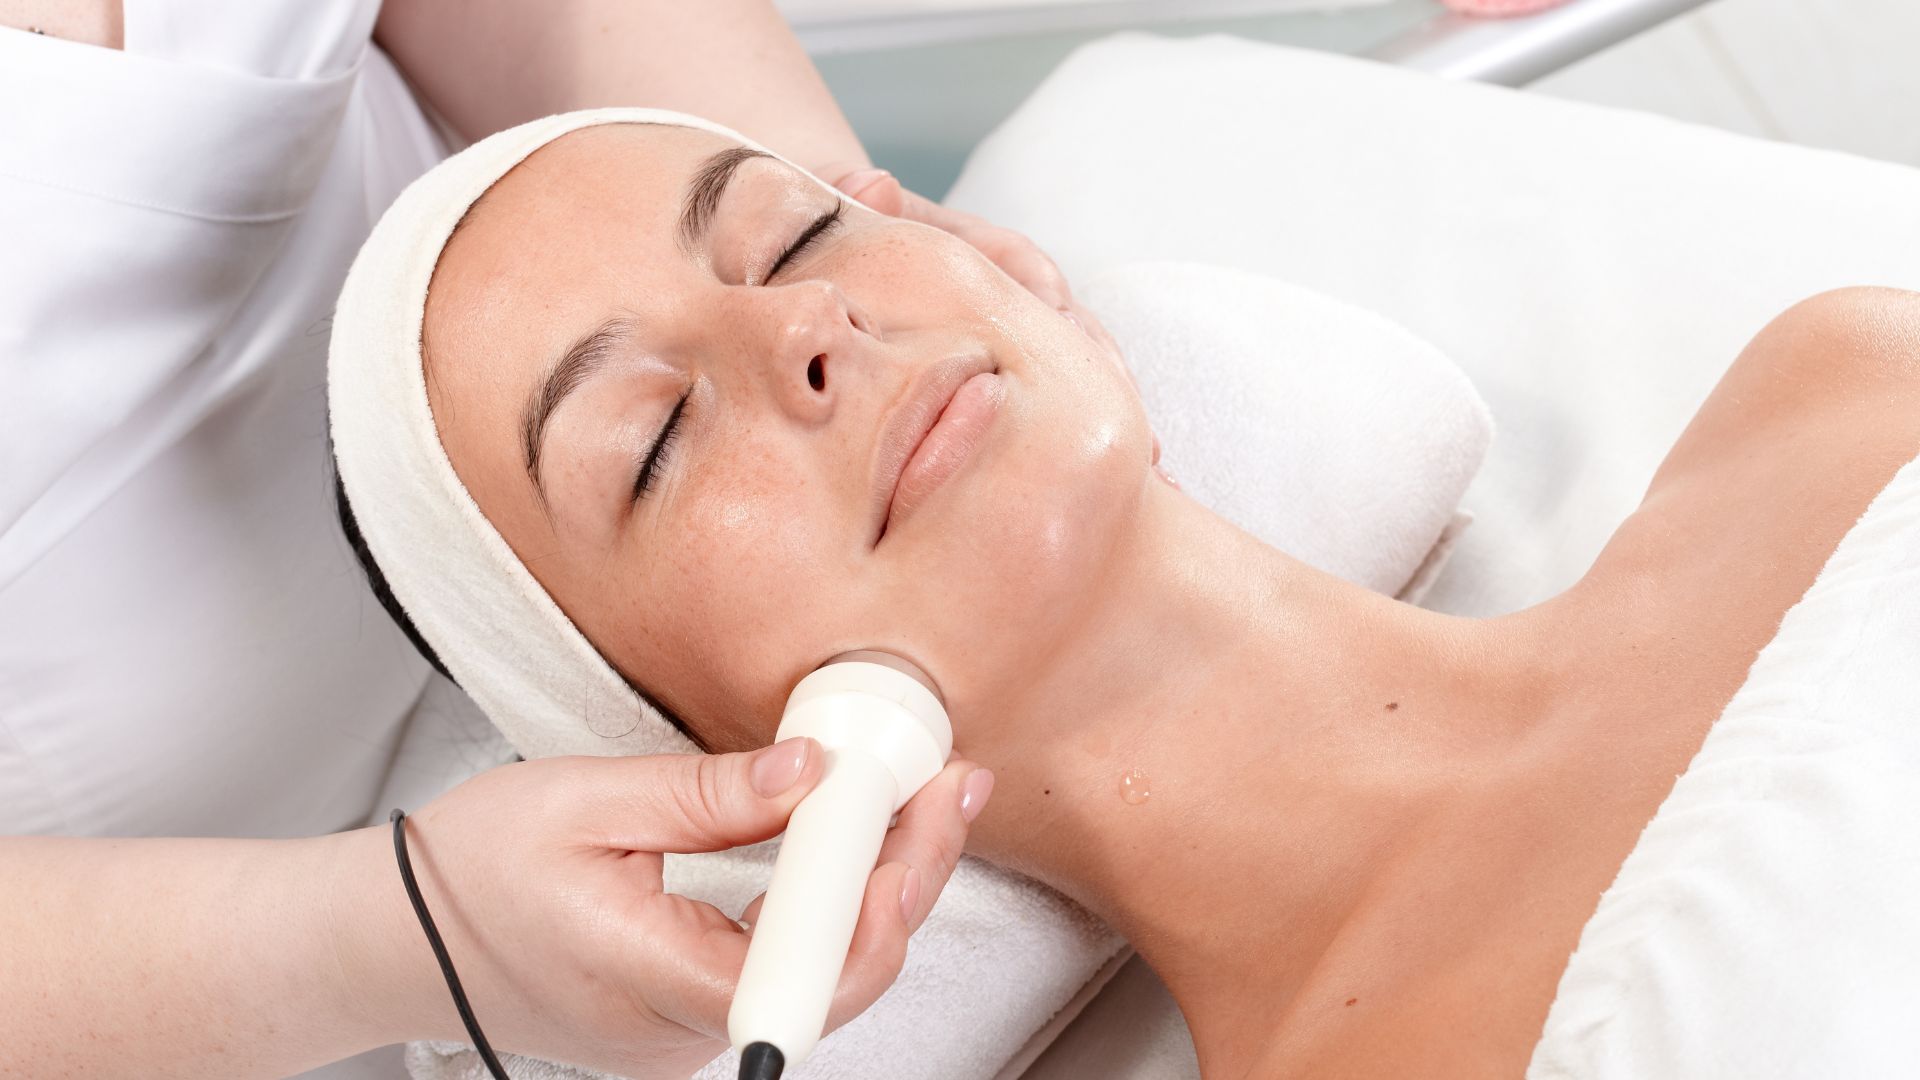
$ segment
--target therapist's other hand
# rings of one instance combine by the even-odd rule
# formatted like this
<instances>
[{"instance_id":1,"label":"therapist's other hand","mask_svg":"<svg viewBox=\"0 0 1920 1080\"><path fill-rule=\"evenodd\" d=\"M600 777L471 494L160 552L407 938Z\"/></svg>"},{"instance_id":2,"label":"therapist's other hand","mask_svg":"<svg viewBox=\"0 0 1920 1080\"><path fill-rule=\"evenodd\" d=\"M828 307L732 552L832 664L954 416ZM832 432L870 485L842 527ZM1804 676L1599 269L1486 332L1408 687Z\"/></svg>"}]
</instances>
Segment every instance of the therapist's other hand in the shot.
<instances>
[{"instance_id":1,"label":"therapist's other hand","mask_svg":"<svg viewBox=\"0 0 1920 1080\"><path fill-rule=\"evenodd\" d=\"M1138 385L1118 344L1097 318L1073 298L1069 285L1055 263L1027 236L969 213L945 207L907 189L887 170L870 167L827 166L818 171L840 191L874 211L934 226L969 242L1011 277L1074 323L1119 367L1138 392ZM1152 432L1151 466L1163 479L1177 487L1177 482L1160 466L1161 446L1157 432Z\"/></svg>"},{"instance_id":2,"label":"therapist's other hand","mask_svg":"<svg viewBox=\"0 0 1920 1080\"><path fill-rule=\"evenodd\" d=\"M795 739L750 753L635 757L554 757L508 764L469 779L407 818L409 851L421 888L483 1030L495 1049L581 1065L634 1078L685 1077L727 1049L726 1016L750 938L746 928L715 906L663 890L661 853L717 851L766 840L783 830L792 810L822 775L824 753L813 739ZM979 766L957 757L904 808L871 876L829 1022L834 1027L869 1007L899 974L910 935L928 914L963 852L971 817L962 813L963 784ZM401 899L398 961L430 1037L469 1042L413 912Z\"/></svg>"},{"instance_id":3,"label":"therapist's other hand","mask_svg":"<svg viewBox=\"0 0 1920 1080\"><path fill-rule=\"evenodd\" d=\"M943 206L907 189L887 170L864 167L846 171L843 167L829 166L818 172L841 192L877 212L934 226L969 242L1017 282L1057 310L1066 310L1074 301L1069 286L1054 261L1023 233L991 223L975 215Z\"/></svg>"}]
</instances>

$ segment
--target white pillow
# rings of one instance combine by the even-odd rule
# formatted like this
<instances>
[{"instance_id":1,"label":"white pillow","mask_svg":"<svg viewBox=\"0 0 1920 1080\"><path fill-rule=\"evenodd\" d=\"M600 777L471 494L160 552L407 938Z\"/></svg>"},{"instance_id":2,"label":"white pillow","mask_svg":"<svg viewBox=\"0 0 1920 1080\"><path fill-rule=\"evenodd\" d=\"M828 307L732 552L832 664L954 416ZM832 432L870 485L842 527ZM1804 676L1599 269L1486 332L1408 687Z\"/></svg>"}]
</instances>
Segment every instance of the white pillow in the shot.
<instances>
[{"instance_id":1,"label":"white pillow","mask_svg":"<svg viewBox=\"0 0 1920 1080\"><path fill-rule=\"evenodd\" d=\"M1492 433L1491 413L1466 375L1438 350L1381 315L1270 276L1199 263L1153 262L1123 265L1083 283L1075 292L1116 337L1139 384L1146 411L1162 441L1162 464L1194 498L1265 542L1319 569L1385 594L1416 601L1434 579L1470 516L1458 511L1460 499L1485 457Z\"/></svg>"}]
</instances>

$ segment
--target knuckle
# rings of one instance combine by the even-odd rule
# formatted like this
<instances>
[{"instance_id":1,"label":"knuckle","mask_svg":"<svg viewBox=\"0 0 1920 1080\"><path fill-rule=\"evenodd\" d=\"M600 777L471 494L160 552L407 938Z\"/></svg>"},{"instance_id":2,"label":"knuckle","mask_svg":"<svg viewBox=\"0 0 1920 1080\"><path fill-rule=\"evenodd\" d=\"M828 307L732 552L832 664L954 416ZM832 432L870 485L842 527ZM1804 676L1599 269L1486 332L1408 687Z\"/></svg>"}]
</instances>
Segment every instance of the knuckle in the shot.
<instances>
[{"instance_id":1,"label":"knuckle","mask_svg":"<svg viewBox=\"0 0 1920 1080\"><path fill-rule=\"evenodd\" d=\"M715 755L701 755L696 762L691 779L687 782L671 786L677 809L684 819L696 822L709 822L720 818L726 806L726 793L729 782L721 758Z\"/></svg>"},{"instance_id":2,"label":"knuckle","mask_svg":"<svg viewBox=\"0 0 1920 1080\"><path fill-rule=\"evenodd\" d=\"M964 853L966 825L965 821L956 817L957 824L942 830L931 841L932 853L937 859L937 864L949 873Z\"/></svg>"},{"instance_id":3,"label":"knuckle","mask_svg":"<svg viewBox=\"0 0 1920 1080\"><path fill-rule=\"evenodd\" d=\"M855 987L859 1000L868 1004L877 999L898 977L903 968L907 953L907 942L903 936L890 933L877 936L863 961Z\"/></svg>"},{"instance_id":4,"label":"knuckle","mask_svg":"<svg viewBox=\"0 0 1920 1080\"><path fill-rule=\"evenodd\" d=\"M911 861L923 869L923 874L931 870L937 873L938 877L927 883L931 885L943 885L946 877L957 863L964 850L965 822L956 812L947 819L937 828L920 837L914 846L918 857Z\"/></svg>"},{"instance_id":5,"label":"knuckle","mask_svg":"<svg viewBox=\"0 0 1920 1080\"><path fill-rule=\"evenodd\" d=\"M903 969L907 953L907 943L905 938L889 934L883 939L878 947L875 968L878 977L874 995L876 997L895 981Z\"/></svg>"}]
</instances>

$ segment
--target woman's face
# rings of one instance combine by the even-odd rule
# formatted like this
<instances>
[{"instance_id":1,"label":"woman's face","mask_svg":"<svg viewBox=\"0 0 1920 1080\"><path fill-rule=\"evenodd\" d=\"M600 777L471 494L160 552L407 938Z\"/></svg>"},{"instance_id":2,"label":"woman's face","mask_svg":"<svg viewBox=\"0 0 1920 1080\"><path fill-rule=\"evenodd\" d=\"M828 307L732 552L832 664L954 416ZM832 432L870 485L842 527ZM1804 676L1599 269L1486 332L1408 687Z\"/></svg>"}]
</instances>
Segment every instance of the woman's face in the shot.
<instances>
[{"instance_id":1,"label":"woman's face","mask_svg":"<svg viewBox=\"0 0 1920 1080\"><path fill-rule=\"evenodd\" d=\"M453 467L486 515L563 610L618 670L672 707L717 751L770 741L793 683L831 655L876 647L913 659L941 685L962 746L971 725L993 723L993 704L1029 681L1101 587L1102 568L1149 479L1150 434L1137 397L1113 357L957 237L848 203L803 173L704 131L624 123L581 129L538 150L487 193L446 247L432 281L424 327L429 398ZM953 406L894 489L902 462L959 385Z\"/></svg>"}]
</instances>

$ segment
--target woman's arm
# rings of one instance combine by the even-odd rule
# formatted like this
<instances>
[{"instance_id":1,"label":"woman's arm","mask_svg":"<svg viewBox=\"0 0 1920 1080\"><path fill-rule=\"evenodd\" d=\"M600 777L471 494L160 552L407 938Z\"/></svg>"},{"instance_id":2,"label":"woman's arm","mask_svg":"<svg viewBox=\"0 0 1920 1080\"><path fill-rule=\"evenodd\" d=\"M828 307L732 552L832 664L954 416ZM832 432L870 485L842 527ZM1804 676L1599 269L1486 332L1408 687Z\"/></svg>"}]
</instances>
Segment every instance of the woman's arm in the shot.
<instances>
[{"instance_id":1,"label":"woman's arm","mask_svg":"<svg viewBox=\"0 0 1920 1080\"><path fill-rule=\"evenodd\" d=\"M618 105L658 107L693 113L738 130L830 181L871 163L815 68L770 0L558 0L547 4L506 0L386 0L374 35L420 93L462 135L471 140L541 116L582 108Z\"/></svg>"},{"instance_id":2,"label":"woman's arm","mask_svg":"<svg viewBox=\"0 0 1920 1080\"><path fill-rule=\"evenodd\" d=\"M0 1076L280 1077L419 1034L407 1002L420 1002L439 972L417 924L398 875L387 829L375 827L306 840L0 837ZM450 998L441 1003L453 1030L458 1028Z\"/></svg>"}]
</instances>

